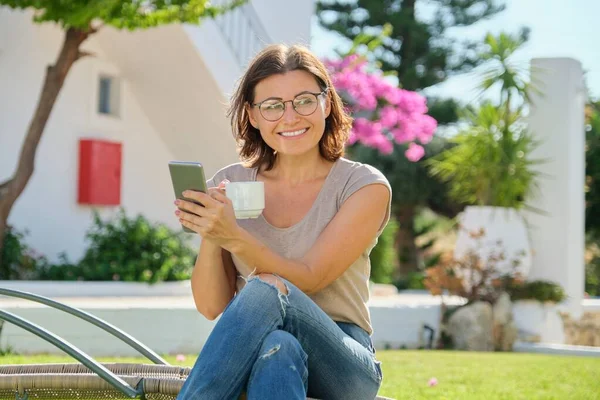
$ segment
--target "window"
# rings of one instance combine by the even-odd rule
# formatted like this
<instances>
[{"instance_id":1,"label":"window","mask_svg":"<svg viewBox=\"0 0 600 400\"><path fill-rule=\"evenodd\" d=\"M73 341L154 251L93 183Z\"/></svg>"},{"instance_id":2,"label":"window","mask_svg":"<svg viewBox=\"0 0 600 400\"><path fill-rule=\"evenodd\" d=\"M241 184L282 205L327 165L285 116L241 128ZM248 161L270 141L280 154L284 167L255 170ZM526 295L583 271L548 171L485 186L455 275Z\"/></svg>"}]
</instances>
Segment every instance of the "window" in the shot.
<instances>
[{"instance_id":1,"label":"window","mask_svg":"<svg viewBox=\"0 0 600 400\"><path fill-rule=\"evenodd\" d=\"M117 78L109 76L101 75L98 82L98 107L97 109L99 114L116 117L120 117L120 88L119 81Z\"/></svg>"}]
</instances>

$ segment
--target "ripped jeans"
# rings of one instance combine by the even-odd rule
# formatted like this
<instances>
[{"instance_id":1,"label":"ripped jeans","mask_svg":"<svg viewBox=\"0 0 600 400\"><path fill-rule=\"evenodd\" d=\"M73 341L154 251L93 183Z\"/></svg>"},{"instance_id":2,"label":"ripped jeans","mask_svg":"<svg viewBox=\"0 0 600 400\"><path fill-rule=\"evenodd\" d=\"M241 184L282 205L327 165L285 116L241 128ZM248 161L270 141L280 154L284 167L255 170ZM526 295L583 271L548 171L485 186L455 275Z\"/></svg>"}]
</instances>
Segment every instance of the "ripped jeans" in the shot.
<instances>
[{"instance_id":1,"label":"ripped jeans","mask_svg":"<svg viewBox=\"0 0 600 400\"><path fill-rule=\"evenodd\" d=\"M212 331L178 396L177 400L237 400L245 390L248 399L305 400L307 396L322 399L367 400L376 398L382 379L380 364L375 358L370 336L357 325L346 323L336 323L315 303L305 294L291 283L281 278L288 292L287 296L274 286L258 277L253 277L228 305Z\"/></svg>"}]
</instances>

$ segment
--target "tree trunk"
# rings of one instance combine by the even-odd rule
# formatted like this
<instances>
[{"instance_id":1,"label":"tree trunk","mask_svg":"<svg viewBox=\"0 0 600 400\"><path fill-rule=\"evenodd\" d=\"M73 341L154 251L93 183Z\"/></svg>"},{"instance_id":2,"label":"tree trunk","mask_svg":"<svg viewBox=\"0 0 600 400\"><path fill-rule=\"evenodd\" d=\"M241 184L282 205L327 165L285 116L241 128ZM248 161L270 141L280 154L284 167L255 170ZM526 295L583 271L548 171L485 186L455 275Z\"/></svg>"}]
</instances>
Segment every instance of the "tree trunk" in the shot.
<instances>
[{"instance_id":1,"label":"tree trunk","mask_svg":"<svg viewBox=\"0 0 600 400\"><path fill-rule=\"evenodd\" d=\"M20 154L17 167L12 177L0 184L0 266L3 266L2 256L8 217L14 204L27 185L34 171L34 162L38 145L54 105L70 69L77 60L86 54L80 51L81 44L95 31L91 29L85 31L80 29L70 28L66 31L61 50L54 65L50 65L47 69L44 83L38 101L37 107L30 123ZM42 195L38 196L42 202Z\"/></svg>"},{"instance_id":2,"label":"tree trunk","mask_svg":"<svg viewBox=\"0 0 600 400\"><path fill-rule=\"evenodd\" d=\"M399 36L402 38L400 50L399 50L398 54L400 58L400 64L397 70L399 82L403 83L403 88L407 90L415 90L417 89L413 83L405 79L404 78L408 70L412 67L411 62L415 62L414 49L414 42L413 38L414 28L412 25L416 20L415 6L416 0L402 0L402 13L406 15L412 23L400 28Z\"/></svg>"},{"instance_id":3,"label":"tree trunk","mask_svg":"<svg viewBox=\"0 0 600 400\"><path fill-rule=\"evenodd\" d=\"M416 213L416 207L411 205L412 206L403 206L397 209L395 213L396 219L399 225L396 238L395 246L398 251L399 261L398 278L406 276L409 272L416 272L419 270L418 259L418 249L417 249L414 225L414 220Z\"/></svg>"}]
</instances>

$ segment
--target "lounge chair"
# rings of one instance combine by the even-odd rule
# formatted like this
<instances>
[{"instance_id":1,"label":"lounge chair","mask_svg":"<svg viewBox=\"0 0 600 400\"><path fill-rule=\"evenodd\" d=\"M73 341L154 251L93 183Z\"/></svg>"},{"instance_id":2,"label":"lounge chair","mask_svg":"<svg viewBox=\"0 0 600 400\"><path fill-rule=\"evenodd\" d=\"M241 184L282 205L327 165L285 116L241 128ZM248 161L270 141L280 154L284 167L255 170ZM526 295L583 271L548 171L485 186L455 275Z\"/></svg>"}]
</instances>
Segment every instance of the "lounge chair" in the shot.
<instances>
[{"instance_id":1,"label":"lounge chair","mask_svg":"<svg viewBox=\"0 0 600 400\"><path fill-rule=\"evenodd\" d=\"M161 357L142 343L118 328L91 314L45 297L16 290L0 288L0 295L15 297L37 302L68 313L97 326L134 348L154 364L109 363L102 364L62 338L35 324L12 313L0 309L0 319L18 326L49 342L77 360L80 363L54 364L7 365L0 365L0 400L6 399L15 400L46 399L64 400L71 399L85 400L90 399L123 399L138 398L164 400L171 400L175 399L192 368L170 365ZM378 400L385 400L385 397L377 397Z\"/></svg>"}]
</instances>

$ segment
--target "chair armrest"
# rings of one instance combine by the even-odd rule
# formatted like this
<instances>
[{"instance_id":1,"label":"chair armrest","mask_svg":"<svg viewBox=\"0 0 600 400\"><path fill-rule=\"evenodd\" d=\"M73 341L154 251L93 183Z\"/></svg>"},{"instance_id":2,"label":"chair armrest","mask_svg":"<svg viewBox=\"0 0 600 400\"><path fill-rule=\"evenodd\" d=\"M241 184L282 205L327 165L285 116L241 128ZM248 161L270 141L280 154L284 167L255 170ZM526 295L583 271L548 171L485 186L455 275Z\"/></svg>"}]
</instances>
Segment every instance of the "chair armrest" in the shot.
<instances>
[{"instance_id":1,"label":"chair armrest","mask_svg":"<svg viewBox=\"0 0 600 400\"><path fill-rule=\"evenodd\" d=\"M47 341L65 352L83 364L107 382L127 396L131 398L139 397L143 394L142 389L134 388L122 379L110 371L104 366L93 359L88 355L62 338L51 332L29 321L7 311L0 310L0 318L24 329Z\"/></svg>"},{"instance_id":2,"label":"chair armrest","mask_svg":"<svg viewBox=\"0 0 600 400\"><path fill-rule=\"evenodd\" d=\"M59 310L63 311L88 322L100 328L126 343L135 349L150 360L156 364L170 365L169 363L149 348L125 332L105 321L91 314L81 310L50 299L42 296L27 292L12 289L0 288L0 295L15 297L37 302Z\"/></svg>"}]
</instances>

